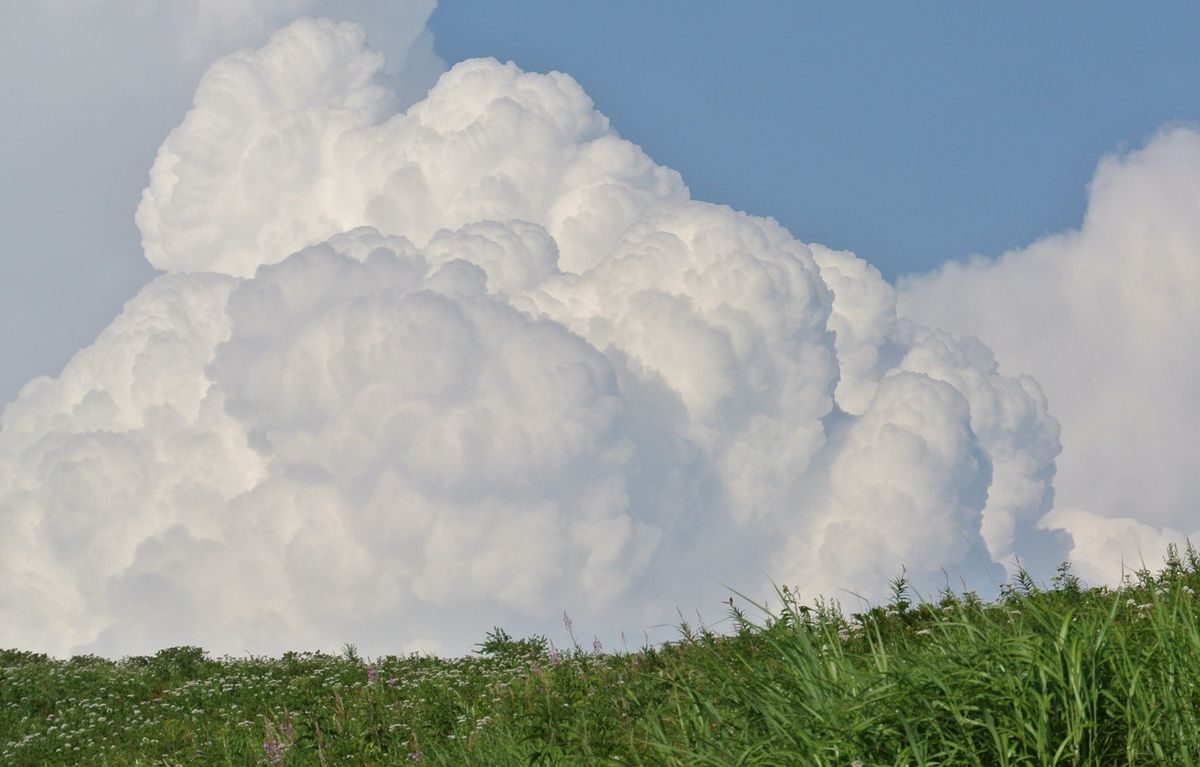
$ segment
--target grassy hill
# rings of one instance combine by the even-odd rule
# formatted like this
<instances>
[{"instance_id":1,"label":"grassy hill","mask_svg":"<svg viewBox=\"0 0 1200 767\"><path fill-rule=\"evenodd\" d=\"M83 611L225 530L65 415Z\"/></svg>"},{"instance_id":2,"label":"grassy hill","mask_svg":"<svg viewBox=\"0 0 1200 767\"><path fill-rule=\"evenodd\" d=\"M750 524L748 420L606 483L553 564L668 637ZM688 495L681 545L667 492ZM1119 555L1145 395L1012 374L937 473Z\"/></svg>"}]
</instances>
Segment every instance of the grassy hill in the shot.
<instances>
[{"instance_id":1,"label":"grassy hill","mask_svg":"<svg viewBox=\"0 0 1200 767\"><path fill-rule=\"evenodd\" d=\"M1022 574L989 604L970 594L942 593L936 603L914 601L903 578L895 580L891 603L849 616L832 603L802 604L793 591L781 590L782 609L759 618L731 608L735 631L727 636L682 626L678 642L626 654L577 645L561 652L539 637L516 640L497 628L480 644L478 656L450 659L416 656L363 659L349 646L339 655L289 653L280 658L210 658L199 648L179 647L115 662L86 655L62 661L18 650L0 651L0 764L7 765L524 765L966 765L1200 765L1200 556L1191 546L1181 554L1172 548L1159 572L1139 571L1117 589L1085 588L1064 565L1052 582L1041 587Z\"/></svg>"}]
</instances>

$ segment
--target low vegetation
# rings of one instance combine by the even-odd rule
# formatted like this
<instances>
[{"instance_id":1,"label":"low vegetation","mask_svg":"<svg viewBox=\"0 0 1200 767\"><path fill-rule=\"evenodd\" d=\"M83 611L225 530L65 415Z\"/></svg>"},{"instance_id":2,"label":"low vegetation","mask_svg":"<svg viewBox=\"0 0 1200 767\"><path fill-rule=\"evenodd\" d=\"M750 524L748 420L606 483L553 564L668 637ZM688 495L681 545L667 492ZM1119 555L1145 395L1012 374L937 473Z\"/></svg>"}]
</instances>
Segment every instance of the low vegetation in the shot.
<instances>
[{"instance_id":1,"label":"low vegetation","mask_svg":"<svg viewBox=\"0 0 1200 767\"><path fill-rule=\"evenodd\" d=\"M415 656L365 659L349 646L339 655L289 653L280 658L209 658L200 648L180 647L115 662L85 655L64 661L17 650L0 651L0 764L9 765L483 765L821 765L851 767L874 765L1194 765L1200 761L1200 558L1190 545L1185 553L1170 549L1161 570L1136 572L1119 588L1085 588L1064 564L1050 584L1038 585L1023 573L992 602L946 591L935 601L917 600L900 577L889 604L848 616L832 602L803 603L792 589L780 590L781 609L757 617L731 607L733 629L725 635L682 625L679 641L635 652L607 653L597 646L556 650L543 638L514 639L497 628L480 644L478 656L454 659Z\"/></svg>"}]
</instances>

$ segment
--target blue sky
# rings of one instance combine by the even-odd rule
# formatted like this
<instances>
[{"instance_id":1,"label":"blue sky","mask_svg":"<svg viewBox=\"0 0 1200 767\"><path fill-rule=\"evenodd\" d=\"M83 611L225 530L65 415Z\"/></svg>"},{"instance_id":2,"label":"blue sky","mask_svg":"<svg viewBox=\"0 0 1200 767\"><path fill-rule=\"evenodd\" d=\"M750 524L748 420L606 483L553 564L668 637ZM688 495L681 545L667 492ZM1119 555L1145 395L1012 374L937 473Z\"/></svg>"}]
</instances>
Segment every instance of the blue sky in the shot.
<instances>
[{"instance_id":1,"label":"blue sky","mask_svg":"<svg viewBox=\"0 0 1200 767\"><path fill-rule=\"evenodd\" d=\"M642 146L652 158L680 171L696 197L780 219L799 239L855 250L891 278L974 253L997 254L1080 222L1086 183L1100 157L1125 145L1138 146L1165 121L1200 121L1200 5L1193 3L980 3L642 2L564 3L551 0L444 0L431 19L438 50L448 62L487 54L536 71L559 69L575 76L623 135Z\"/></svg>"}]
</instances>

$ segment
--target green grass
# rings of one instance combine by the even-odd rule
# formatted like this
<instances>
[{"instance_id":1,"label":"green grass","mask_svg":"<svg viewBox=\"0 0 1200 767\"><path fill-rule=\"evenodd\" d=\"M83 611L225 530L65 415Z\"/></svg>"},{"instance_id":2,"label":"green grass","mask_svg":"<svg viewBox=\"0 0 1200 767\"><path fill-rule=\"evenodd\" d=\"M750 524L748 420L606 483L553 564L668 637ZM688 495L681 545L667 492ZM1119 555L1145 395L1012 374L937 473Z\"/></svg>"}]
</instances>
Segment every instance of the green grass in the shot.
<instances>
[{"instance_id":1,"label":"green grass","mask_svg":"<svg viewBox=\"0 0 1200 767\"><path fill-rule=\"evenodd\" d=\"M914 601L903 579L896 579L891 603L847 616L833 603L803 604L792 589L778 592L781 609L754 617L732 610L734 631L726 636L682 626L679 642L629 653L554 652L541 637L517 640L496 629L482 642L478 656L454 659L411 656L364 660L349 646L340 656L290 653L281 658L210 659L198 648L182 647L114 662L89 656L62 661L20 651L0 651L0 765L554 765L1054 765L1194 765L1200 761L1200 558L1191 546L1182 556L1172 549L1160 571L1141 570L1118 589L1084 588L1066 567L1043 588L1022 575L989 604L970 594L943 593L936 602Z\"/></svg>"}]
</instances>

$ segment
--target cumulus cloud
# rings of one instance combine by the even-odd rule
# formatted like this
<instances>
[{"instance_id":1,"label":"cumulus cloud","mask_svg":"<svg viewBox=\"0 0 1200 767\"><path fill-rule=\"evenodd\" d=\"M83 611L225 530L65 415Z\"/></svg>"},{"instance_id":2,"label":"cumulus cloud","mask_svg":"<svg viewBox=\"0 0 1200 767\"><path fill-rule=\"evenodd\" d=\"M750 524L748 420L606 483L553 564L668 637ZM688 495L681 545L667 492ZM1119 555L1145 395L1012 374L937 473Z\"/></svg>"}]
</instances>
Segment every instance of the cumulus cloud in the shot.
<instances>
[{"instance_id":1,"label":"cumulus cloud","mask_svg":"<svg viewBox=\"0 0 1200 767\"><path fill-rule=\"evenodd\" d=\"M464 61L442 76L426 98L401 111L384 63L355 25L304 18L275 33L264 47L218 60L199 84L193 109L161 146L137 215L148 260L163 271L57 379L39 379L5 410L0 428L0 513L14 534L0 542L0 642L55 651L135 652L184 641L235 652L357 644L369 653L430 647L460 652L491 626L546 631L563 608L596 632L640 631L674 621L676 607L718 617L724 584L763 594L769 578L831 593L842 587L877 596L902 563L923 587L942 583L943 573L998 580L1015 554L1056 561L1070 541L1036 524L1050 506L1060 431L1035 380L1002 375L988 348L897 316L895 290L855 255L800 243L774 221L692 200L680 177L619 136L570 76L530 73L490 60Z\"/></svg>"},{"instance_id":2,"label":"cumulus cloud","mask_svg":"<svg viewBox=\"0 0 1200 767\"><path fill-rule=\"evenodd\" d=\"M1162 541L1200 538L1195 491L1190 479L1200 473L1195 431L1200 421L1200 366L1196 332L1200 325L1200 133L1190 127L1174 127L1152 138L1145 147L1103 159L1093 176L1085 219L1078 230L1058 234L993 259L977 258L905 280L900 287L900 313L916 321L987 340L1006 370L1030 374L1042 385L1062 426L1063 455L1058 459L1055 508L1040 524L1069 530L1076 543L1071 555L1094 580L1112 581L1121 575L1121 565L1139 567L1144 558L1152 567L1162 555Z\"/></svg>"}]
</instances>

